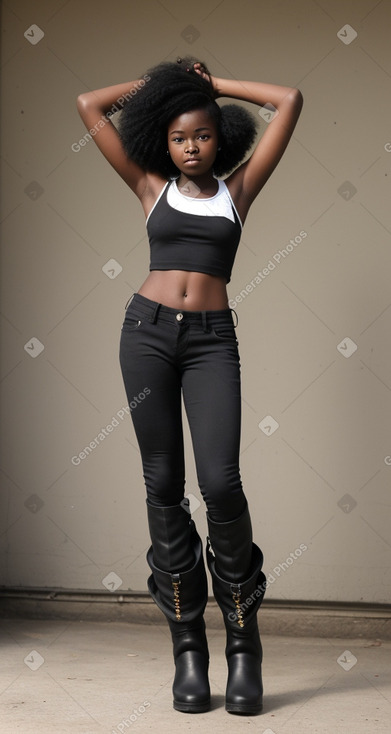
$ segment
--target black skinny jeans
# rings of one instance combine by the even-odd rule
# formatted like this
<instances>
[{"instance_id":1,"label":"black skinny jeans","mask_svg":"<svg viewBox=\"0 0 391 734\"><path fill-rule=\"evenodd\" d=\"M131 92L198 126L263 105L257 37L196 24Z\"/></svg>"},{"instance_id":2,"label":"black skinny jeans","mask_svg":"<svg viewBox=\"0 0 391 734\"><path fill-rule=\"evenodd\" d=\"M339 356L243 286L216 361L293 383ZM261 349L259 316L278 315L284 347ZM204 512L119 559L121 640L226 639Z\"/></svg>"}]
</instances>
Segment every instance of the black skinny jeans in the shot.
<instances>
[{"instance_id":1,"label":"black skinny jeans","mask_svg":"<svg viewBox=\"0 0 391 734\"><path fill-rule=\"evenodd\" d=\"M240 366L236 335L230 309L215 311L181 311L161 305L135 293L127 306L120 339L120 363L128 401L141 455L148 501L155 506L173 506L183 501L185 488L185 468L182 423L182 394L192 439L199 487L211 517L217 522L226 522L236 518L245 510L246 500L242 487L239 468L240 425L241 421Z\"/></svg>"}]
</instances>

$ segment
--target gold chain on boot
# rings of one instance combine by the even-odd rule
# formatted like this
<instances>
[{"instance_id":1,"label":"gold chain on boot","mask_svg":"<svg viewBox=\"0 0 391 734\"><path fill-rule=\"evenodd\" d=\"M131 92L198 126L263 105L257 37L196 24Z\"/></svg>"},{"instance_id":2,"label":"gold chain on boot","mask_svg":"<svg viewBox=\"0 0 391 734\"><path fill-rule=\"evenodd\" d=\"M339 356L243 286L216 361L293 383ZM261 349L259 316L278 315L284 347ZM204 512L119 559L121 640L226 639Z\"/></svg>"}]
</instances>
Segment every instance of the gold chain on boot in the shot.
<instances>
[{"instance_id":1,"label":"gold chain on boot","mask_svg":"<svg viewBox=\"0 0 391 734\"><path fill-rule=\"evenodd\" d=\"M232 595L236 608L238 625L241 627L244 627L243 614L240 604L241 593L240 586L238 592L233 592Z\"/></svg>"},{"instance_id":2,"label":"gold chain on boot","mask_svg":"<svg viewBox=\"0 0 391 734\"><path fill-rule=\"evenodd\" d=\"M179 621L181 618L180 600L179 587L180 583L179 575L174 575L176 576L172 576L172 584L174 592L174 599L175 611L176 619ZM178 580L173 580L176 579Z\"/></svg>"}]
</instances>

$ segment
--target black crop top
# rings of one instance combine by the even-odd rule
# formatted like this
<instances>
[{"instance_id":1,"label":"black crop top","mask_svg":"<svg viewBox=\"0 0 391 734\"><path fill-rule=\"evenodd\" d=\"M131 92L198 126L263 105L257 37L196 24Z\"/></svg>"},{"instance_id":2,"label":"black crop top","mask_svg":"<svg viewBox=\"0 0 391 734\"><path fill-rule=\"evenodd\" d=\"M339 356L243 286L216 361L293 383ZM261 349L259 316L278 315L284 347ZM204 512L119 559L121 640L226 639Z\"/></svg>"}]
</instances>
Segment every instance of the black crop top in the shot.
<instances>
[{"instance_id":1,"label":"black crop top","mask_svg":"<svg viewBox=\"0 0 391 734\"><path fill-rule=\"evenodd\" d=\"M197 202L203 202L212 212L212 201L225 196L223 204L227 205L227 195L229 203L229 216L194 214L179 210L168 203L167 198L170 186L174 186L176 196L180 196L185 200L190 198L178 193L175 181L170 181L164 188L147 219L147 231L149 239L151 255L150 270L179 270L199 272L226 278L227 284L230 280L232 268L241 234L241 223L226 186L223 181L219 181L219 193L209 199L197 199Z\"/></svg>"}]
</instances>

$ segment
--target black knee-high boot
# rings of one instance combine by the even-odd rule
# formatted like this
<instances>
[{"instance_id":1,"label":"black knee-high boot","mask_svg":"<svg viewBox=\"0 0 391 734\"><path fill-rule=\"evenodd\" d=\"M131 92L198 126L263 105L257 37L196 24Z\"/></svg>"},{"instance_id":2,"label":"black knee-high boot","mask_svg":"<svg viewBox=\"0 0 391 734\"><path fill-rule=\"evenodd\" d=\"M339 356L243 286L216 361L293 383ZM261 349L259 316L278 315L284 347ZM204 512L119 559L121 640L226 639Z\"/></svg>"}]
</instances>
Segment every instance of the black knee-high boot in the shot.
<instances>
[{"instance_id":1,"label":"black knee-high boot","mask_svg":"<svg viewBox=\"0 0 391 734\"><path fill-rule=\"evenodd\" d=\"M263 563L262 551L252 541L251 522L247 506L242 515L236 520L225 523L216 523L208 517L209 536L208 540L207 559L212 578L214 595L222 611L227 634L226 655L228 667L228 677L226 693L226 709L229 713L253 715L261 713L263 704L262 665L262 650L257 621L257 612L262 602L266 586L266 579L261 570Z\"/></svg>"},{"instance_id":2,"label":"black knee-high boot","mask_svg":"<svg viewBox=\"0 0 391 734\"><path fill-rule=\"evenodd\" d=\"M209 655L203 615L207 600L207 582L202 552L202 544L189 513L181 505L160 508L147 504L149 525L152 545L147 554L147 560L152 572L148 582L149 592L156 603L166 616L171 632L176 673L173 684L173 705L176 710L189 713L200 713L210 710L210 690L208 678Z\"/></svg>"}]
</instances>

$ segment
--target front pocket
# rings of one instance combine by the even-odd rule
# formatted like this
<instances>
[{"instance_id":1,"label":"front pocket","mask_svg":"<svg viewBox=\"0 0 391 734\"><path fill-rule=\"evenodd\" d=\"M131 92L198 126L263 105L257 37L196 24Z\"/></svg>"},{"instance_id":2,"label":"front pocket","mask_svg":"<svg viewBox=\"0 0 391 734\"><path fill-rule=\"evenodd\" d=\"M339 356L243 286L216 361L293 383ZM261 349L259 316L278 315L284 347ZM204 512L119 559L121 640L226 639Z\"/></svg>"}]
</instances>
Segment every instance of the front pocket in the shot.
<instances>
[{"instance_id":1,"label":"front pocket","mask_svg":"<svg viewBox=\"0 0 391 734\"><path fill-rule=\"evenodd\" d=\"M137 319L136 318L127 316L123 324L122 329L125 331L134 331L138 329L141 325L142 324L141 320Z\"/></svg>"},{"instance_id":2,"label":"front pocket","mask_svg":"<svg viewBox=\"0 0 391 734\"><path fill-rule=\"evenodd\" d=\"M233 325L228 324L226 325L221 325L213 328L213 332L217 338L224 340L231 340L237 342L236 332Z\"/></svg>"}]
</instances>

